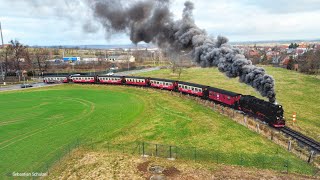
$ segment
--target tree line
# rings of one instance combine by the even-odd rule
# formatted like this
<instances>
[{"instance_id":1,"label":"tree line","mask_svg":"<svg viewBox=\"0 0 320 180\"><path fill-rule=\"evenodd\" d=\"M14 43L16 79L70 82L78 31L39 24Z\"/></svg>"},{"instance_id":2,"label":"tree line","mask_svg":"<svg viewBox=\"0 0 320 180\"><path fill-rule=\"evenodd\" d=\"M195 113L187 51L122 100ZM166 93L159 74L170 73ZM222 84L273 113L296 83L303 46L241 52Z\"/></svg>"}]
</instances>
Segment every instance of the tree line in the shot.
<instances>
[{"instance_id":1,"label":"tree line","mask_svg":"<svg viewBox=\"0 0 320 180\"><path fill-rule=\"evenodd\" d=\"M47 49L43 48L29 48L28 46L21 43L17 40L11 40L7 46L3 47L0 50L0 63L1 69L5 79L7 76L14 75L21 76L23 71L28 71L28 75L32 75L36 73L37 70L38 74L40 74L40 73L47 70L49 64L45 61L49 59L49 52Z\"/></svg>"}]
</instances>

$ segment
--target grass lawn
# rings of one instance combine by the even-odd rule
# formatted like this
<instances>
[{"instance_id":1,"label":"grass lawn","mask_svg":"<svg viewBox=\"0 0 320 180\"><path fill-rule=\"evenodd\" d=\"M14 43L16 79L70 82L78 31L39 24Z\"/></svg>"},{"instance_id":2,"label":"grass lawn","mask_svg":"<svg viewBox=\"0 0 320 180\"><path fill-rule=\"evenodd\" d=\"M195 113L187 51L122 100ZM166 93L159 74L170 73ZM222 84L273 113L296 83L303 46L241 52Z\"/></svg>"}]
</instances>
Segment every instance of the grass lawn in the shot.
<instances>
[{"instance_id":1,"label":"grass lawn","mask_svg":"<svg viewBox=\"0 0 320 180\"><path fill-rule=\"evenodd\" d=\"M283 105L285 113L285 117L287 121L287 125L302 132L303 133L319 141L320 141L320 79L310 75L306 75L296 72L280 68L265 66L266 71L275 78L277 98L277 102ZM261 98L260 94L250 87L242 83L239 83L237 78L231 79L219 72L217 68L189 68L183 70L179 80L202 84L220 88L244 94L249 94ZM174 79L178 80L179 78L177 74L173 74L171 69L163 69L161 70L138 74L141 76L154 77L163 78ZM297 122L295 126L292 125L292 113L297 112Z\"/></svg>"},{"instance_id":2,"label":"grass lawn","mask_svg":"<svg viewBox=\"0 0 320 180\"><path fill-rule=\"evenodd\" d=\"M271 156L276 157L282 161L290 160L290 170L305 173L311 173L312 167L279 147L275 144L227 118L213 111L198 104L194 101L173 96L169 93L151 89L131 88L120 86L70 85L61 85L47 88L5 92L0 93L0 144L0 175L11 172L31 172L35 169L43 166L67 145L78 138L92 140L95 148L102 150L106 142L124 143L135 141L143 141L184 146L190 146L201 147L205 150L213 150L232 155L243 154L246 158L258 156L267 159Z\"/></svg>"}]
</instances>

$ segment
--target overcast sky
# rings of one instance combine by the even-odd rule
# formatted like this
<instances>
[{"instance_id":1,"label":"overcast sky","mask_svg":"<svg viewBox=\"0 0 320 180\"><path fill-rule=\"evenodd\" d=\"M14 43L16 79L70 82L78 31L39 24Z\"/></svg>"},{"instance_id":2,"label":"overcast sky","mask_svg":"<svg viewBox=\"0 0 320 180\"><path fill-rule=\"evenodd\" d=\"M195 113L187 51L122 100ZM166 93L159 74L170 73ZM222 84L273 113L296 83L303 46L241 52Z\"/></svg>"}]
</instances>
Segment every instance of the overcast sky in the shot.
<instances>
[{"instance_id":1,"label":"overcast sky","mask_svg":"<svg viewBox=\"0 0 320 180\"><path fill-rule=\"evenodd\" d=\"M299 39L319 39L320 31L320 0L218 0L192 0L195 4L194 17L197 25L201 28L206 30L209 34L214 36L221 35L228 37L230 41L282 40ZM129 38L124 34L117 34L107 39L102 28L97 24L93 25L99 30L94 33L85 33L82 28L85 23L90 21L90 11L84 0L0 0L0 19L3 30L4 42L5 43L12 39L19 39L23 44L34 45L77 45L130 44ZM184 0L172 0L171 9L176 19L180 18L183 7Z\"/></svg>"}]
</instances>

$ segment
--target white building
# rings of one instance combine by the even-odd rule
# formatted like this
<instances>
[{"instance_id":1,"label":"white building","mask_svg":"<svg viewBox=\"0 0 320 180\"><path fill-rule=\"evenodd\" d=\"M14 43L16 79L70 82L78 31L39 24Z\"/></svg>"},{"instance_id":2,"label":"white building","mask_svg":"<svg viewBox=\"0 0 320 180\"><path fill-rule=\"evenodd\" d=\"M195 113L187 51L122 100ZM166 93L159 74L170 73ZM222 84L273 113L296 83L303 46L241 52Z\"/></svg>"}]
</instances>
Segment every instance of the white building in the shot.
<instances>
[{"instance_id":1,"label":"white building","mask_svg":"<svg viewBox=\"0 0 320 180\"><path fill-rule=\"evenodd\" d=\"M80 61L87 62L97 62L100 60L97 58L82 58L82 60Z\"/></svg>"},{"instance_id":2,"label":"white building","mask_svg":"<svg viewBox=\"0 0 320 180\"><path fill-rule=\"evenodd\" d=\"M131 55L122 55L118 56L109 56L107 59L109 62L120 63L135 62L135 57Z\"/></svg>"}]
</instances>

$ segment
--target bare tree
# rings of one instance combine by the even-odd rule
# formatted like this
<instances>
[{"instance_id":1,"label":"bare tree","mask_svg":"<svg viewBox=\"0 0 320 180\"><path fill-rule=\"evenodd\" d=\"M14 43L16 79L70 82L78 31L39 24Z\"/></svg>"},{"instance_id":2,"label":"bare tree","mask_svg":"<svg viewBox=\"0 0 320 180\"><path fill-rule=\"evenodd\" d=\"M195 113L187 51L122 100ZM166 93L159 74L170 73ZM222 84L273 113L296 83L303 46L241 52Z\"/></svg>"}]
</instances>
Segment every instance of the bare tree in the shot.
<instances>
[{"instance_id":1,"label":"bare tree","mask_svg":"<svg viewBox=\"0 0 320 180\"><path fill-rule=\"evenodd\" d=\"M41 48L39 48L34 50L34 57L36 61L39 71L39 72L46 71L47 65L46 60L50 59L49 58L49 51L47 49Z\"/></svg>"},{"instance_id":2,"label":"bare tree","mask_svg":"<svg viewBox=\"0 0 320 180\"><path fill-rule=\"evenodd\" d=\"M12 54L14 62L14 66L17 71L21 71L20 63L22 58L24 57L26 48L28 47L22 44L17 40L11 40L10 43L11 45L9 47L12 52Z\"/></svg>"},{"instance_id":3,"label":"bare tree","mask_svg":"<svg viewBox=\"0 0 320 180\"><path fill-rule=\"evenodd\" d=\"M32 58L29 52L29 49L27 48L23 51L23 55L22 56L24 59L23 65L23 69L28 70L30 70L32 68L32 64L33 64Z\"/></svg>"}]
</instances>

